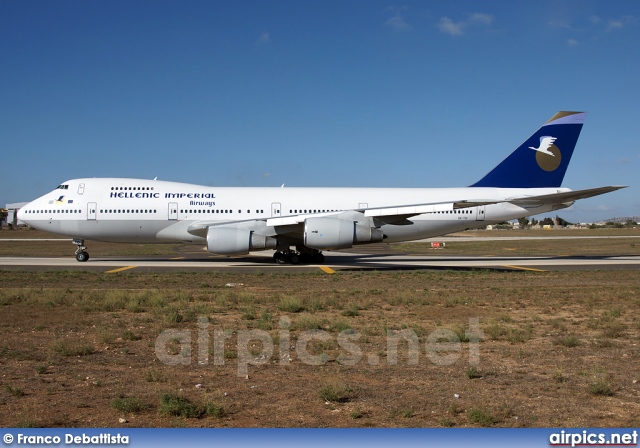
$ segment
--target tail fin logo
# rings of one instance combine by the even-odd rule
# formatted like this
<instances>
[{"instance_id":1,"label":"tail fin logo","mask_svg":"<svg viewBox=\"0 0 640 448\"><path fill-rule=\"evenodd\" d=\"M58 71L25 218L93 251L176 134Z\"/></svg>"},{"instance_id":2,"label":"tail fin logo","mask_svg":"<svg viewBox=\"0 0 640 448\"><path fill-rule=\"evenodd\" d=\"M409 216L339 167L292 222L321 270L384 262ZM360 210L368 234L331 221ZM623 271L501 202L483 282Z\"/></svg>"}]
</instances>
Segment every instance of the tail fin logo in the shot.
<instances>
[{"instance_id":1,"label":"tail fin logo","mask_svg":"<svg viewBox=\"0 0 640 448\"><path fill-rule=\"evenodd\" d=\"M556 137L548 136L542 136L540 139L540 143L538 148L536 148L531 146L528 148L536 151L536 160L540 168L548 172L556 170L560 165L562 160L562 156L559 148L554 143L557 139Z\"/></svg>"}]
</instances>

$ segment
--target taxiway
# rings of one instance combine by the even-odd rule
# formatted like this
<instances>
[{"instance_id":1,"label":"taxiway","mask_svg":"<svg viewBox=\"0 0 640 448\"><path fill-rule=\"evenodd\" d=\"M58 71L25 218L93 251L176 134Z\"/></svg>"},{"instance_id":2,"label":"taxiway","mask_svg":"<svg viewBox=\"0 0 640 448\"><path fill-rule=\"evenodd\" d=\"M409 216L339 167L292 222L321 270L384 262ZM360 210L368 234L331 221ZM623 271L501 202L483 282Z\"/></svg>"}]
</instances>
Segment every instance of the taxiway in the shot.
<instances>
[{"instance_id":1,"label":"taxiway","mask_svg":"<svg viewBox=\"0 0 640 448\"><path fill-rule=\"evenodd\" d=\"M462 270L478 269L544 271L559 270L609 270L613 269L636 270L640 269L640 256L591 256L587 257L561 256L548 257L468 256L409 255L338 252L325 252L326 260L322 265L301 264L297 265L279 265L274 263L270 252L258 252L245 257L230 258L200 254L172 258L160 257L101 257L91 258L88 262L80 263L71 257L49 258L21 257L0 257L0 269L45 270L87 270L111 273L135 270L149 272L160 272L194 270L212 270L246 272L307 272L321 270L327 274L342 271L447 269Z\"/></svg>"}]
</instances>

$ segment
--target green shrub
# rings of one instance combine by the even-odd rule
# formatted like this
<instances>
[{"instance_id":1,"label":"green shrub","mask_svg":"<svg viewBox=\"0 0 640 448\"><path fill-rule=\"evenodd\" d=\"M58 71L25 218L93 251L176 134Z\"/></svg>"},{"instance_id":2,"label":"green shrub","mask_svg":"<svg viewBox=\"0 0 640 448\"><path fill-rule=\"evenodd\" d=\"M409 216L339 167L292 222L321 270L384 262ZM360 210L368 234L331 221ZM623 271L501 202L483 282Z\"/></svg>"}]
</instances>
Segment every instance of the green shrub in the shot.
<instances>
[{"instance_id":1,"label":"green shrub","mask_svg":"<svg viewBox=\"0 0 640 448\"><path fill-rule=\"evenodd\" d=\"M572 335L568 336L565 336L557 338L554 340L554 344L559 345L560 345L571 348L574 347L579 346L581 342L580 341L576 336Z\"/></svg>"},{"instance_id":2,"label":"green shrub","mask_svg":"<svg viewBox=\"0 0 640 448\"><path fill-rule=\"evenodd\" d=\"M134 398L121 397L116 399L112 400L111 404L113 408L120 412L127 413L138 413L142 412L145 408L140 399Z\"/></svg>"},{"instance_id":3,"label":"green shrub","mask_svg":"<svg viewBox=\"0 0 640 448\"><path fill-rule=\"evenodd\" d=\"M473 408L468 411L469 420L473 423L477 423L484 427L491 426L496 423L496 419L486 410L477 408Z\"/></svg>"},{"instance_id":4,"label":"green shrub","mask_svg":"<svg viewBox=\"0 0 640 448\"><path fill-rule=\"evenodd\" d=\"M171 393L167 393L162 395L160 402L160 412L167 415L188 418L199 418L203 416L205 412L195 404L185 397Z\"/></svg>"},{"instance_id":5,"label":"green shrub","mask_svg":"<svg viewBox=\"0 0 640 448\"><path fill-rule=\"evenodd\" d=\"M292 313L298 313L304 311L305 308L302 303L298 298L294 297L286 297L282 299L277 307L280 311Z\"/></svg>"},{"instance_id":6,"label":"green shrub","mask_svg":"<svg viewBox=\"0 0 640 448\"><path fill-rule=\"evenodd\" d=\"M320 398L328 402L347 402L354 398L354 392L352 388L341 382L337 381L331 381L333 382L328 382L323 385L320 390L319 393Z\"/></svg>"}]
</instances>

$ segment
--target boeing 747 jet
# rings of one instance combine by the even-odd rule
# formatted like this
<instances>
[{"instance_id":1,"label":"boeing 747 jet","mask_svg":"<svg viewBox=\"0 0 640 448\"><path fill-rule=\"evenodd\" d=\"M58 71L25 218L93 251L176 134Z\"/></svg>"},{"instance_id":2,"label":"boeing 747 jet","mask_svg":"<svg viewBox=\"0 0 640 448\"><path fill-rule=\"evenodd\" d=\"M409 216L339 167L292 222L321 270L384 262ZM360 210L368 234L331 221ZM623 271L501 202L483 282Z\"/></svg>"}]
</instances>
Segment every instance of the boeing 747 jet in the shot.
<instances>
[{"instance_id":1,"label":"boeing 747 jet","mask_svg":"<svg viewBox=\"0 0 640 448\"><path fill-rule=\"evenodd\" d=\"M229 256L245 255L252 251L273 250L276 263L324 262L322 251L349 248L355 245L383 242L399 242L428 238L570 207L575 201L618 190L624 186L609 186L573 191L561 185L587 114L580 112L559 112L489 173L471 186L459 188L289 188L211 187L166 181L118 178L88 178L65 181L52 191L24 206L17 214L20 220L37 229L73 238L76 259L84 263L90 258L84 240L135 243L165 243L178 242L204 245L210 253Z\"/></svg>"}]
</instances>

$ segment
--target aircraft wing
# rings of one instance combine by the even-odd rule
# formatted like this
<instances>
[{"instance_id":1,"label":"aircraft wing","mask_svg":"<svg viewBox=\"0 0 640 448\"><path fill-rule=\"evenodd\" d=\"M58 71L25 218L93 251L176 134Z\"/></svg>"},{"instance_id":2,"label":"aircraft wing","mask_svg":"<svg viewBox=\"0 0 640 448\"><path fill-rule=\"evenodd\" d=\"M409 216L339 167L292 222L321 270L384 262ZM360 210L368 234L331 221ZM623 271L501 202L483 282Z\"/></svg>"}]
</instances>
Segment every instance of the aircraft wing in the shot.
<instances>
[{"instance_id":1,"label":"aircraft wing","mask_svg":"<svg viewBox=\"0 0 640 448\"><path fill-rule=\"evenodd\" d=\"M311 217L334 216L349 212L360 213L366 218L370 217L388 223L427 213L473 207L477 206L504 202L503 200L489 201L475 201L460 200L454 201L397 206L371 208L355 209L343 212L335 212L308 214L303 214L281 217L267 218L266 222L267 226L281 226L294 225L304 223L305 219Z\"/></svg>"},{"instance_id":2,"label":"aircraft wing","mask_svg":"<svg viewBox=\"0 0 640 448\"><path fill-rule=\"evenodd\" d=\"M191 234L205 237L209 227L222 226L257 229L272 228L273 234L294 233L299 233L301 224L308 218L330 216L356 218L371 218L386 224L401 224L411 217L423 214L461 209L500 203L510 203L525 208L532 208L545 205L564 204L571 203L577 200L588 198L625 188L627 186L608 186L589 189L533 196L524 196L508 198L484 199L465 199L436 203L427 203L410 205L370 208L348 210L339 212L331 212L302 214L253 220L225 222L215 221L198 221L191 224L187 230Z\"/></svg>"},{"instance_id":3,"label":"aircraft wing","mask_svg":"<svg viewBox=\"0 0 640 448\"><path fill-rule=\"evenodd\" d=\"M627 187L625 186L607 186L601 187L551 194L535 196L529 196L509 198L503 201L524 207L534 207L553 204L561 204L575 201L581 199L585 199L614 191Z\"/></svg>"},{"instance_id":4,"label":"aircraft wing","mask_svg":"<svg viewBox=\"0 0 640 448\"><path fill-rule=\"evenodd\" d=\"M243 228L269 227L283 229L275 233L290 231L296 232L296 227L304 223L307 218L315 217L339 216L343 218L345 214L354 215L359 215L355 218L373 218L384 223L396 223L421 214L465 208L504 202L504 200L482 201L457 200L444 202L373 208L347 210L338 212L311 213L252 220L227 222L215 221L198 221L191 224L188 229L188 233L206 238L208 228L215 226L231 226Z\"/></svg>"}]
</instances>

